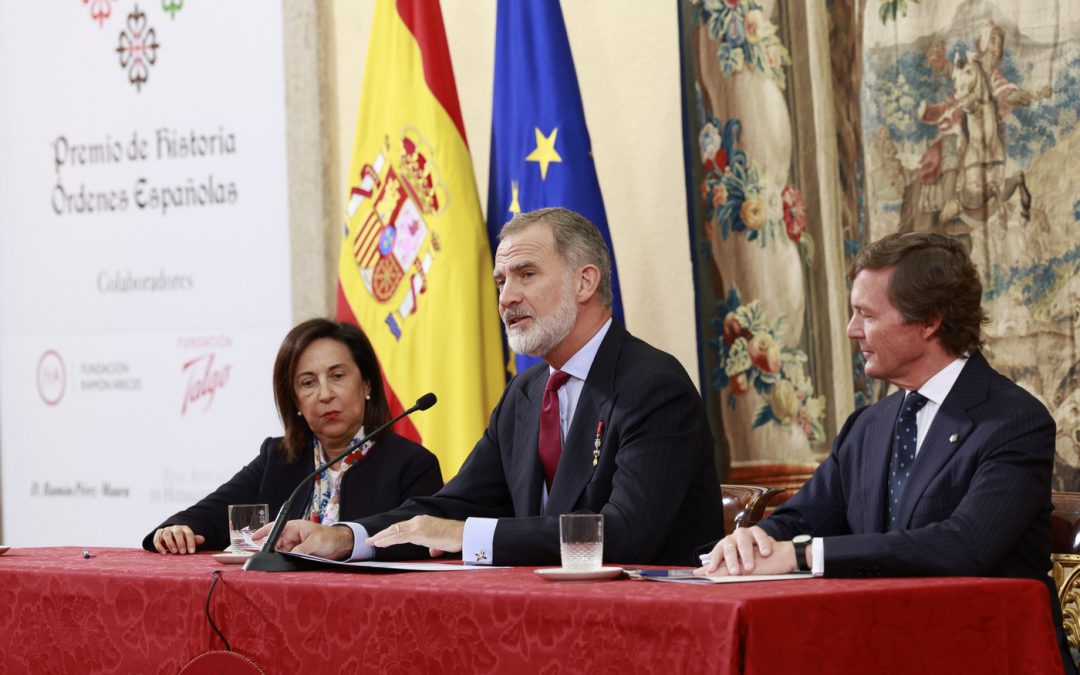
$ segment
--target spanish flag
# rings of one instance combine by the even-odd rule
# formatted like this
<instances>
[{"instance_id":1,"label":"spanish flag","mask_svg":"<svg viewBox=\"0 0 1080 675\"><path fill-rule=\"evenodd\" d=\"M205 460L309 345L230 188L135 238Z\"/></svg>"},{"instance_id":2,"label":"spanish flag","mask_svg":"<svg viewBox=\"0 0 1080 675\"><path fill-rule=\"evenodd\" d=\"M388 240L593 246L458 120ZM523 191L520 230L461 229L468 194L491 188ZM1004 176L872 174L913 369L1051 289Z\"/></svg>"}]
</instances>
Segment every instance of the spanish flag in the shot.
<instances>
[{"instance_id":1,"label":"spanish flag","mask_svg":"<svg viewBox=\"0 0 1080 675\"><path fill-rule=\"evenodd\" d=\"M430 390L438 396L438 405L399 424L395 431L422 443L439 457L445 479L453 476L478 438L505 384L496 292L492 279L492 259L480 207L438 0L378 0L371 32L346 201L345 224L339 267L338 320L357 323L369 337L379 357L393 413Z\"/></svg>"}]
</instances>

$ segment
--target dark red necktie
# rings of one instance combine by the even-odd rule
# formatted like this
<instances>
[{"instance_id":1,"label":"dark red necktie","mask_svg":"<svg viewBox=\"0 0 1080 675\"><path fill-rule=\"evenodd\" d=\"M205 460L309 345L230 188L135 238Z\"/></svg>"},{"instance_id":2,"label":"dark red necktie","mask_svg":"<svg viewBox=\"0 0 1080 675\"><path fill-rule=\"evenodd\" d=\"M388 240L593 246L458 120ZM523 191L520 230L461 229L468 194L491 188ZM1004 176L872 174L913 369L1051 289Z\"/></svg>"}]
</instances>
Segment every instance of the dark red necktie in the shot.
<instances>
[{"instance_id":1,"label":"dark red necktie","mask_svg":"<svg viewBox=\"0 0 1080 675\"><path fill-rule=\"evenodd\" d=\"M555 370L550 375L545 388L542 404L540 423L538 453L543 468L547 486L550 491L562 449L561 439L560 418L558 391L571 376L561 371Z\"/></svg>"}]
</instances>

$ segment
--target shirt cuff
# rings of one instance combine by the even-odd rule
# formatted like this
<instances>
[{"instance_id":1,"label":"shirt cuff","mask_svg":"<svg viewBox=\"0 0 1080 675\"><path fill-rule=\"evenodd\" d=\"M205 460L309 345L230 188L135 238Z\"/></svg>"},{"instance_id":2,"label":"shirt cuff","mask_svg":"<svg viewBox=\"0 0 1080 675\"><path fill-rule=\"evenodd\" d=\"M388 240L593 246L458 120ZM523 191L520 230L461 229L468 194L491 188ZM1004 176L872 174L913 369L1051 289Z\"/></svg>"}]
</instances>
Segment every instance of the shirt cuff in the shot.
<instances>
[{"instance_id":1,"label":"shirt cuff","mask_svg":"<svg viewBox=\"0 0 1080 675\"><path fill-rule=\"evenodd\" d=\"M811 572L813 576L818 577L824 576L825 571L824 548L824 539L820 537L814 537L811 542L812 560L812 568Z\"/></svg>"},{"instance_id":2,"label":"shirt cuff","mask_svg":"<svg viewBox=\"0 0 1080 675\"><path fill-rule=\"evenodd\" d=\"M464 564L491 565L493 556L493 543L495 528L499 519L471 517L466 519L463 532L462 551L462 560Z\"/></svg>"},{"instance_id":3,"label":"shirt cuff","mask_svg":"<svg viewBox=\"0 0 1080 675\"><path fill-rule=\"evenodd\" d=\"M365 541L369 536L366 528L357 523L351 522L342 522L334 525L336 527L347 527L352 531L354 538L354 545L351 555L346 561L369 560L375 558L375 547L366 544Z\"/></svg>"}]
</instances>

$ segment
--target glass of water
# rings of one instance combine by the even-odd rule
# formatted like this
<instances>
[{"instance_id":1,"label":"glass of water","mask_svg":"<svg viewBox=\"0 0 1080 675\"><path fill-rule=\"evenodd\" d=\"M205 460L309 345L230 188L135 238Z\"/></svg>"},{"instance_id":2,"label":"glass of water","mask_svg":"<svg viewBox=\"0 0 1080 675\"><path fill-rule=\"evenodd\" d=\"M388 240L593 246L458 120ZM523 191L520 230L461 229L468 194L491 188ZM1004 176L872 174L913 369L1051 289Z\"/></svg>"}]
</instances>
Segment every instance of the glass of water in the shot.
<instances>
[{"instance_id":1,"label":"glass of water","mask_svg":"<svg viewBox=\"0 0 1080 675\"><path fill-rule=\"evenodd\" d=\"M562 568L566 570L579 571L594 571L602 568L603 558L603 514L565 514L560 516L560 547Z\"/></svg>"},{"instance_id":2,"label":"glass of water","mask_svg":"<svg viewBox=\"0 0 1080 675\"><path fill-rule=\"evenodd\" d=\"M257 530L267 524L268 504L242 504L228 506L228 518L231 549L236 552L251 551L258 551L262 547L252 540L252 534Z\"/></svg>"}]
</instances>

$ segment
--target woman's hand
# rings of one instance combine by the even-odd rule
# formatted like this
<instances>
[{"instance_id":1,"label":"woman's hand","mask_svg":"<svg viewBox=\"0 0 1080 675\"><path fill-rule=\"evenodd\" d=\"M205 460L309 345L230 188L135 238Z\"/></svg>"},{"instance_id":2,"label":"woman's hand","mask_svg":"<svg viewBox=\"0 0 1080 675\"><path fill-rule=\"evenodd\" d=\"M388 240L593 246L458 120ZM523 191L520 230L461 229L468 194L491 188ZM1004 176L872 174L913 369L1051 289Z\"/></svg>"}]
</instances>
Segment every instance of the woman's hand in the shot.
<instances>
[{"instance_id":1,"label":"woman's hand","mask_svg":"<svg viewBox=\"0 0 1080 675\"><path fill-rule=\"evenodd\" d=\"M183 525L175 525L159 529L154 533L153 543L157 551L163 554L171 553L176 554L186 554L195 552L197 546L205 542L205 536L195 534L189 526Z\"/></svg>"}]
</instances>

